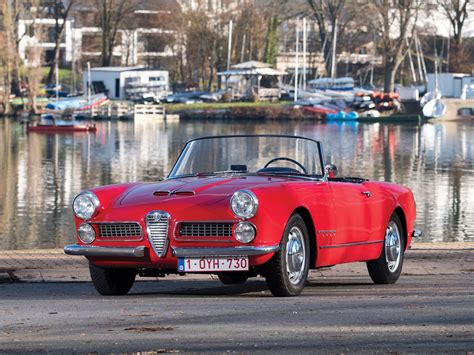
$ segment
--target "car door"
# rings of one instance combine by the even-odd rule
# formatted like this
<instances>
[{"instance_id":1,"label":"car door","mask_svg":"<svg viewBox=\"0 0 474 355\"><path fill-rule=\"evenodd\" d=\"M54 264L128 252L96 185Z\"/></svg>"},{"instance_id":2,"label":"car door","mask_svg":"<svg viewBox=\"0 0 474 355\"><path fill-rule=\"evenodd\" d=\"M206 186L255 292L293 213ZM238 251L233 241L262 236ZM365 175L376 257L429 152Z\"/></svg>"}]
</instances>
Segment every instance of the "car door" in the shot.
<instances>
[{"instance_id":1,"label":"car door","mask_svg":"<svg viewBox=\"0 0 474 355\"><path fill-rule=\"evenodd\" d=\"M333 247L362 243L369 241L371 234L371 216L372 210L370 200L372 197L372 192L367 189L364 184L340 181L330 181L330 186L333 194L334 202L334 210L336 221L336 234L333 241Z\"/></svg>"}]
</instances>

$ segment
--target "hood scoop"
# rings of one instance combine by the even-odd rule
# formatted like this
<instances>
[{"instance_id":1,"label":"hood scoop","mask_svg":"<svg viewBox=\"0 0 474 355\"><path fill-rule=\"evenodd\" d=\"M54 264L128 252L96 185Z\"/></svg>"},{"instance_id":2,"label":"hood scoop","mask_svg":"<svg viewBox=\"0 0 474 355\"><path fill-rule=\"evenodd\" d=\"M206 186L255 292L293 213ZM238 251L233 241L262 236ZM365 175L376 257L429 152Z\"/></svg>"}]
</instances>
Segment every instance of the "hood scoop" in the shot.
<instances>
[{"instance_id":1,"label":"hood scoop","mask_svg":"<svg viewBox=\"0 0 474 355\"><path fill-rule=\"evenodd\" d=\"M174 195L181 196L192 196L196 194L195 191L191 190L179 190L175 191L164 190L160 190L153 192L154 197L155 196L170 196Z\"/></svg>"}]
</instances>

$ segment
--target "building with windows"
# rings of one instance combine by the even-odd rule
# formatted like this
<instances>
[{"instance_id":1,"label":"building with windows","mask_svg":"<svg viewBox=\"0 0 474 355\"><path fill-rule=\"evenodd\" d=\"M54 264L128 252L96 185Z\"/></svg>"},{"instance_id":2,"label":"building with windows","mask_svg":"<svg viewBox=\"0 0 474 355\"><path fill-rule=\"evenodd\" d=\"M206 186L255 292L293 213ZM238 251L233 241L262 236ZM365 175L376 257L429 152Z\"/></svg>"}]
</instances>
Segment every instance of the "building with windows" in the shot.
<instances>
[{"instance_id":1,"label":"building with windows","mask_svg":"<svg viewBox=\"0 0 474 355\"><path fill-rule=\"evenodd\" d=\"M118 100L139 100L145 97L152 96L156 98L161 98L169 94L169 76L168 71L158 70L148 70L141 66L134 67L100 67L91 69L90 74L91 88L92 94L105 93L108 98ZM84 92L87 92L89 79L88 78L89 73L85 71L83 74L83 84Z\"/></svg>"}]
</instances>

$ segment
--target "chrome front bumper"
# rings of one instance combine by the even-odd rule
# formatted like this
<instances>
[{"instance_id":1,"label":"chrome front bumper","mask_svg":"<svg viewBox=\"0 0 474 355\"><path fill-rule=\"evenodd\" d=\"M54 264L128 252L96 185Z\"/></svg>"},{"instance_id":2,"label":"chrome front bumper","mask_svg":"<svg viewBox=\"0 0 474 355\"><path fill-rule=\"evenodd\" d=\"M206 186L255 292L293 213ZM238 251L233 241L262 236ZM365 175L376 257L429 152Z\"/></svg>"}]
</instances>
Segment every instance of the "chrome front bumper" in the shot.
<instances>
[{"instance_id":1,"label":"chrome front bumper","mask_svg":"<svg viewBox=\"0 0 474 355\"><path fill-rule=\"evenodd\" d=\"M273 253L279 250L279 245L275 245L273 246L266 246L262 247L254 246L245 246L227 247L221 248L217 247L209 248L193 248L189 247L179 248L171 248L172 255L176 257L202 257L211 256L249 256L262 255L266 254Z\"/></svg>"},{"instance_id":2,"label":"chrome front bumper","mask_svg":"<svg viewBox=\"0 0 474 355\"><path fill-rule=\"evenodd\" d=\"M64 247L64 252L69 255L77 255L89 257L120 257L139 258L144 257L145 253L145 246L133 247L107 247L91 246L74 244L72 245L68 245Z\"/></svg>"},{"instance_id":3,"label":"chrome front bumper","mask_svg":"<svg viewBox=\"0 0 474 355\"><path fill-rule=\"evenodd\" d=\"M171 248L171 252L174 257L189 257L222 256L252 256L273 253L279 250L279 245L267 246L262 247L254 246L243 246L219 248L215 247L211 248ZM144 246L134 247L111 247L93 246L73 244L64 247L64 252L69 255L76 255L90 257L120 257L139 258L144 257L146 248Z\"/></svg>"}]
</instances>

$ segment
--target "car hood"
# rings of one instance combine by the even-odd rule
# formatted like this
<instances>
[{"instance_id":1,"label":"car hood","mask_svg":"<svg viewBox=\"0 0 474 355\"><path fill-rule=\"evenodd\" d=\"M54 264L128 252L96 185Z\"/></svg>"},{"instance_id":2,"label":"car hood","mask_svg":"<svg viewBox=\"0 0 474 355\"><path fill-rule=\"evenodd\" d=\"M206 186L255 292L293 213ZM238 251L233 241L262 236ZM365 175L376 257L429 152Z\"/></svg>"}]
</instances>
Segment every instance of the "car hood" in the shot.
<instances>
[{"instance_id":1,"label":"car hood","mask_svg":"<svg viewBox=\"0 0 474 355\"><path fill-rule=\"evenodd\" d=\"M281 178L258 176L241 176L237 177L198 177L178 179L171 179L156 183L145 183L137 185L129 189L120 197L116 203L122 207L148 204L161 203L179 199L184 202L184 200L190 200L194 201L204 199L209 202L212 201L216 202L229 197L236 191L242 189L249 189L256 188L264 184L280 184L288 179Z\"/></svg>"}]
</instances>

